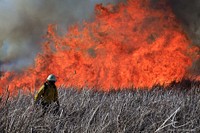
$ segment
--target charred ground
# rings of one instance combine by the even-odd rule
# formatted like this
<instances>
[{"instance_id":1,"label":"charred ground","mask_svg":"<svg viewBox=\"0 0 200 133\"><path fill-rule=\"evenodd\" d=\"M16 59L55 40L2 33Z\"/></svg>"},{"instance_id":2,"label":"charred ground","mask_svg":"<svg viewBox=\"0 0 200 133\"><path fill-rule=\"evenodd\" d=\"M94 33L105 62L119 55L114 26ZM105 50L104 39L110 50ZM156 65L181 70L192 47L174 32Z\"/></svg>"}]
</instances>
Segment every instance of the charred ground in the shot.
<instances>
[{"instance_id":1,"label":"charred ground","mask_svg":"<svg viewBox=\"0 0 200 133\"><path fill-rule=\"evenodd\" d=\"M151 91L143 90L126 90L109 92L105 93L106 92L93 91L85 89L79 91L73 88L64 89L64 87L60 87L59 91L61 107L60 111L58 115L54 115L51 113L46 114L44 117L40 117L41 113L40 108L37 112L32 108L33 98L32 94L27 95L21 94L13 98L9 98L5 101L1 101L0 118L0 132L4 133L9 132L18 132L23 133L36 132L34 133L43 132L87 132L96 133L113 132L113 133L120 132L128 133L137 132L200 132L200 84L196 82L184 81L177 84L173 84L165 89L159 86L155 86Z\"/></svg>"}]
</instances>

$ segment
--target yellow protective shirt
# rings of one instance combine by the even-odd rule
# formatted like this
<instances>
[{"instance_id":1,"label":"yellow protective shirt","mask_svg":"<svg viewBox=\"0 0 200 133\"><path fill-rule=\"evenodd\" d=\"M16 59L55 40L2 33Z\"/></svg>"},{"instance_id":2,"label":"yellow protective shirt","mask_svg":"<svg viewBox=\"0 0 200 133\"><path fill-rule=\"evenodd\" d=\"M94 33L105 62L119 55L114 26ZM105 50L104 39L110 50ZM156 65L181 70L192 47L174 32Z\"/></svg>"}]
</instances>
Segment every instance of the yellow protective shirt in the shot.
<instances>
[{"instance_id":1,"label":"yellow protective shirt","mask_svg":"<svg viewBox=\"0 0 200 133\"><path fill-rule=\"evenodd\" d=\"M55 85L50 85L52 84L44 83L46 84L42 85L38 92L35 96L35 102L39 101L40 99L44 102L47 103L51 103L57 101L58 101L58 93L57 89Z\"/></svg>"}]
</instances>

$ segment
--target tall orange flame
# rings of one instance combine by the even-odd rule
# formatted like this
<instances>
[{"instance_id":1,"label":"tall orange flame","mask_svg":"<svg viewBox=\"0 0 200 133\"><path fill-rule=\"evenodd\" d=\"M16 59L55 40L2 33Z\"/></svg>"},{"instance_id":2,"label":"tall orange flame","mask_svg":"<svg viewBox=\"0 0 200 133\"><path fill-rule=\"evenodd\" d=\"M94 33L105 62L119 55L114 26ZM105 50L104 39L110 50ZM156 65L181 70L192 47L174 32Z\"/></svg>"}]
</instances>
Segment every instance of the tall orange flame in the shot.
<instances>
[{"instance_id":1,"label":"tall orange flame","mask_svg":"<svg viewBox=\"0 0 200 133\"><path fill-rule=\"evenodd\" d=\"M100 4L95 6L96 16L94 22L86 23L82 27L72 26L64 36L59 36L56 32L55 25L50 25L46 36L46 43L43 44L43 52L36 57L34 66L20 73L15 73L7 72L0 80L1 93L4 87L9 85L9 89L13 92L18 88L28 88L33 89L41 84L49 74L54 73L58 78L57 85L61 85L72 86L80 88L86 86L90 88L98 88L107 91L111 89L120 89L133 87L140 88L146 87L151 88L154 84L166 85L174 81L179 81L187 75L187 70L192 64L192 57L190 56L191 46L190 47L191 42L183 31L175 16L172 12L170 7L164 2L160 3L155 7L151 7L150 0L130 0L125 4L120 4L116 6L109 5L104 7Z\"/></svg>"}]
</instances>

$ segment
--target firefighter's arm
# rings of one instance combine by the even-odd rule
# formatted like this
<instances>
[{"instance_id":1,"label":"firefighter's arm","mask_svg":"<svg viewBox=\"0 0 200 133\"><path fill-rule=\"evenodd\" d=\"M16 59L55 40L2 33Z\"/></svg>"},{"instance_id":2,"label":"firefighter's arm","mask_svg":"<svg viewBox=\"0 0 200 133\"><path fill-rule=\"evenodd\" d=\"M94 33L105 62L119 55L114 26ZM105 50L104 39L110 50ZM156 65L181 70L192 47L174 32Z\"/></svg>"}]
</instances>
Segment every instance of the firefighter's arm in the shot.
<instances>
[{"instance_id":1,"label":"firefighter's arm","mask_svg":"<svg viewBox=\"0 0 200 133\"><path fill-rule=\"evenodd\" d=\"M35 96L34 101L36 104L40 99L41 97L44 92L44 84L39 90Z\"/></svg>"}]
</instances>

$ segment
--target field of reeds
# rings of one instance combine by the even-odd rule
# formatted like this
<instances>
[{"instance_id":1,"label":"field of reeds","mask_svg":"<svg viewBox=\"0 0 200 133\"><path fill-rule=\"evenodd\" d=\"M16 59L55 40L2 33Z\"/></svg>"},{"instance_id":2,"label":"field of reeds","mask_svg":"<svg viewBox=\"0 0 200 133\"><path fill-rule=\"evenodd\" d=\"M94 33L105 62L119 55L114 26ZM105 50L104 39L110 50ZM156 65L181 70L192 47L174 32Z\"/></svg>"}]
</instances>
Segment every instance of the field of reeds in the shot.
<instances>
[{"instance_id":1,"label":"field of reeds","mask_svg":"<svg viewBox=\"0 0 200 133\"><path fill-rule=\"evenodd\" d=\"M155 132L159 133L168 132L200 132L200 84L196 82L185 81L177 84L173 84L166 88L160 86L156 86L151 90L146 90L126 89L119 91L112 91L108 92L94 91L86 89L78 90L74 88L69 88L59 87L59 92L60 110L56 115L50 111L43 116L42 115L42 109L37 107L37 108L33 106L33 94L24 94L21 91L16 97L11 97L8 95L4 95L0 105L0 133L138 133L142 132L147 133Z\"/></svg>"}]
</instances>

